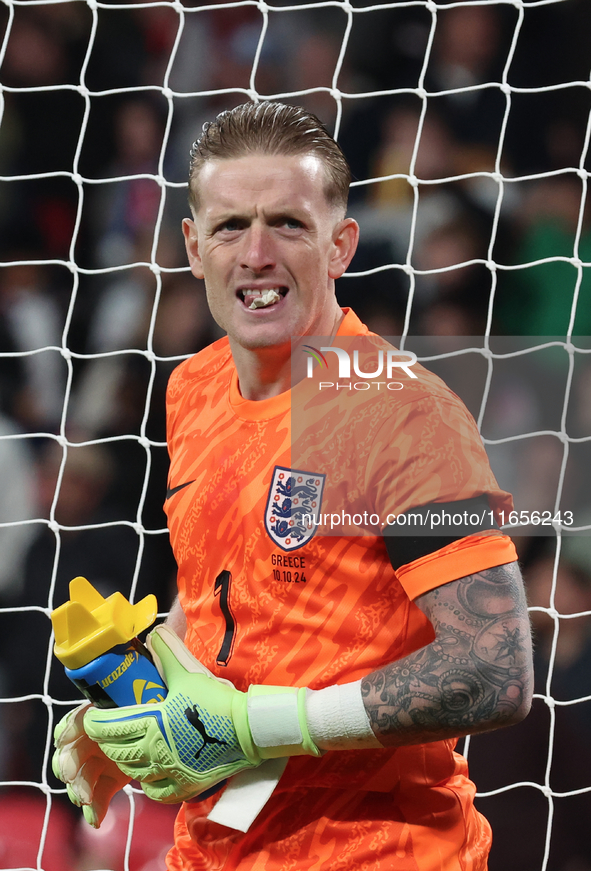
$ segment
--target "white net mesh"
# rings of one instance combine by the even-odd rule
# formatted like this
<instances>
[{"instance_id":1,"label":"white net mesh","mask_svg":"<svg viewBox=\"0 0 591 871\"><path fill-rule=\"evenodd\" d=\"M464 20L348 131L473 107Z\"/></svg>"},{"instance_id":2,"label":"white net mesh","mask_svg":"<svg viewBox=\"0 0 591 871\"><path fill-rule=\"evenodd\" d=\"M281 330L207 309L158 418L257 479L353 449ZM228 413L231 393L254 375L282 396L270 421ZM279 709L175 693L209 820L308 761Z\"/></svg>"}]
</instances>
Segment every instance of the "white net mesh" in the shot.
<instances>
[{"instance_id":1,"label":"white net mesh","mask_svg":"<svg viewBox=\"0 0 591 871\"><path fill-rule=\"evenodd\" d=\"M587 209L591 90L588 36L591 14L585 0L360 3L328 2L269 5L261 0L209 4L4 0L0 21L0 505L0 621L0 868L161 869L172 826L169 809L146 804L130 787L98 834L73 818L50 768L52 728L75 696L52 657L49 612L67 598L67 581L84 573L106 594L118 589L133 600L153 590L164 608L174 595L174 574L161 507L167 482L162 395L174 363L216 338L216 330L179 246L188 148L205 120L243 100L269 98L302 104L320 116L339 139L353 167L351 213L362 226L362 247L337 293L375 330L386 335L432 335L439 344L426 356L484 367L476 389L451 368L481 428L500 480L509 490L524 465L532 466L517 508L551 514L549 529L527 529L519 540L538 638L536 700L532 716L517 728L472 740L469 757L483 810L493 823L495 841L490 868L591 869L591 852L585 830L591 790L591 763L584 737L591 710L589 619L591 615L591 549L588 536L565 538L564 512L576 508L576 528L591 530L588 508L590 422L591 247ZM508 351L494 335L545 336Z\"/></svg>"}]
</instances>

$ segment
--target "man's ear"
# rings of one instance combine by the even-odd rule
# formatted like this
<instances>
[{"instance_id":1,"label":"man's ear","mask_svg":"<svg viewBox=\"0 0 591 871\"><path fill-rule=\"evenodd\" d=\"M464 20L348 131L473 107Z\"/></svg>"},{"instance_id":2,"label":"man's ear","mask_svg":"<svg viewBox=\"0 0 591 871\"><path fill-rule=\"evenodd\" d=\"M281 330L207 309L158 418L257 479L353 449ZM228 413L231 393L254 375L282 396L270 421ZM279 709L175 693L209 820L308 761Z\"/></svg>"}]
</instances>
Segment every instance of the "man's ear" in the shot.
<instances>
[{"instance_id":1,"label":"man's ear","mask_svg":"<svg viewBox=\"0 0 591 871\"><path fill-rule=\"evenodd\" d=\"M349 265L355 253L359 239L359 227L356 221L351 218L344 218L335 228L333 236L333 250L329 265L329 277L332 279L340 278L344 273Z\"/></svg>"},{"instance_id":2,"label":"man's ear","mask_svg":"<svg viewBox=\"0 0 591 871\"><path fill-rule=\"evenodd\" d=\"M197 227L192 219L184 218L182 224L183 233L185 240L185 245L192 274L199 279L203 279L204 275L201 258L199 253Z\"/></svg>"}]
</instances>

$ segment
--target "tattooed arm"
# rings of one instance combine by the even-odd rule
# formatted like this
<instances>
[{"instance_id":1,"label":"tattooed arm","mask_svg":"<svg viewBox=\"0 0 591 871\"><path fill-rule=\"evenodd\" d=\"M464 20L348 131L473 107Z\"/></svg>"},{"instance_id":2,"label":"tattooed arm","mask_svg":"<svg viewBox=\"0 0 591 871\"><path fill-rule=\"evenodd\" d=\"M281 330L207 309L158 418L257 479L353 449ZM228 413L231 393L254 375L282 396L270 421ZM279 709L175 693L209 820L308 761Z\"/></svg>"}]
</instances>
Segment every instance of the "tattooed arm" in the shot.
<instances>
[{"instance_id":1,"label":"tattooed arm","mask_svg":"<svg viewBox=\"0 0 591 871\"><path fill-rule=\"evenodd\" d=\"M362 682L362 694L373 729L380 742L388 747L427 742L491 730L518 722L526 716L530 708L533 679L531 640L524 590L517 562L485 570L446 584L419 597L415 602L433 624L436 637L431 644L368 675Z\"/></svg>"}]
</instances>

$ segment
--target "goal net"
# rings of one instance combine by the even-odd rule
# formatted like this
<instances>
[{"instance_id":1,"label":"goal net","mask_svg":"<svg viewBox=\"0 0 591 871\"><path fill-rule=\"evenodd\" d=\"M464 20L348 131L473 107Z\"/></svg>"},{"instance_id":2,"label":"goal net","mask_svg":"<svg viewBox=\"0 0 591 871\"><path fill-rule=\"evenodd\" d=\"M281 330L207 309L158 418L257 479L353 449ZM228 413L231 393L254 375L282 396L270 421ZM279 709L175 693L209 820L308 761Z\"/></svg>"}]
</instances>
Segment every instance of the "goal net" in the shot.
<instances>
[{"instance_id":1,"label":"goal net","mask_svg":"<svg viewBox=\"0 0 591 871\"><path fill-rule=\"evenodd\" d=\"M348 274L338 281L337 295L377 333L392 337L445 379L474 413L500 485L515 493L516 513L505 519L522 561L537 639L534 711L522 725L463 742L481 809L494 826L491 870L591 868L586 822L591 800L591 761L585 736L591 719L591 461L591 236L587 201L591 96L589 33L591 10L585 0L483 0L438 3L431 0L284 2L99 2L95 0L5 0L0 10L0 732L0 869L108 868L141 871L162 868L175 814L127 786L97 833L69 810L63 786L51 774L52 729L77 697L54 657L49 613L68 598L67 584L83 574L106 596L118 589L133 602L153 591L164 611L175 596L175 576L163 511L167 469L163 400L168 376L178 362L220 336L181 247L189 148L206 120L246 100L272 99L302 105L319 116L341 143L354 173L349 212L361 225L361 244Z\"/></svg>"}]
</instances>

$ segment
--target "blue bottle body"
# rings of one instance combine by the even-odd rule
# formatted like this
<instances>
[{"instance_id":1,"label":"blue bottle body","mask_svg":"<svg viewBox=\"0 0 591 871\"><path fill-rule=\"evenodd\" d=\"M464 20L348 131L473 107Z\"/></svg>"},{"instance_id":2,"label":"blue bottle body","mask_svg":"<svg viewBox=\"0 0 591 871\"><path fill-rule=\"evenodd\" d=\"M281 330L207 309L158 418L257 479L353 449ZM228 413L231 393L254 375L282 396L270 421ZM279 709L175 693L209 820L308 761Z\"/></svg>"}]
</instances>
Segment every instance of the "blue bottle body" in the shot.
<instances>
[{"instance_id":1,"label":"blue bottle body","mask_svg":"<svg viewBox=\"0 0 591 871\"><path fill-rule=\"evenodd\" d=\"M106 653L96 658L86 665L77 669L65 669L67 676L96 707L107 708L162 702L167 694L167 690L157 670L147 649L138 639L134 638L129 642L117 645Z\"/></svg>"}]
</instances>

